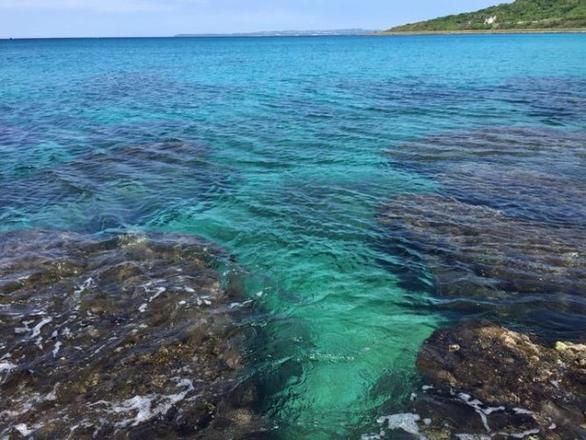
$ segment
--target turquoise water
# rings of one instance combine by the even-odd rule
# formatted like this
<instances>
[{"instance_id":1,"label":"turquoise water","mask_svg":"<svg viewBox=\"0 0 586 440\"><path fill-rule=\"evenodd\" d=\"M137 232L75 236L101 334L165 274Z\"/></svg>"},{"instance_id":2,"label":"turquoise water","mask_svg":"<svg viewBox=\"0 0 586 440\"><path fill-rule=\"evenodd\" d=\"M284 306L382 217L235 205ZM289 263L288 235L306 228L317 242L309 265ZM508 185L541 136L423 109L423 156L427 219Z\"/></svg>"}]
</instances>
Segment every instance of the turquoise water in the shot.
<instances>
[{"instance_id":1,"label":"turquoise water","mask_svg":"<svg viewBox=\"0 0 586 440\"><path fill-rule=\"evenodd\" d=\"M160 39L0 41L0 230L43 228L96 232L143 229L197 234L226 247L248 274L243 283L257 311L247 324L256 331L257 339L249 348L250 375L262 388L262 410L272 421L275 433L287 438L348 438L368 431L381 408L401 410L417 383L413 360L423 340L453 317L441 311L426 279L407 289L400 275L409 270L403 255L388 246L386 228L377 220L382 205L398 197L440 191L440 184L430 176L396 165L387 154L412 140L455 130L499 130L503 127L547 127L569 132L583 129L586 123L586 35L500 35L496 36Z\"/></svg>"}]
</instances>

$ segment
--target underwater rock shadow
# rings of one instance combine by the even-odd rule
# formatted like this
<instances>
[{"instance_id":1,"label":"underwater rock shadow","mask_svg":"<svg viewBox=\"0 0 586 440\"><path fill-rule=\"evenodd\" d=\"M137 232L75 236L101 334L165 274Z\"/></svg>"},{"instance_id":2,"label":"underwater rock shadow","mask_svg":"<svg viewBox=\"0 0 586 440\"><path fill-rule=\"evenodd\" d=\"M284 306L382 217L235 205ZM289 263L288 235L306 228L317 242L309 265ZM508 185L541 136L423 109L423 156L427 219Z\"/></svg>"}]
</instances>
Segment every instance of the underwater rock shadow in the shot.
<instances>
[{"instance_id":1,"label":"underwater rock shadow","mask_svg":"<svg viewBox=\"0 0 586 440\"><path fill-rule=\"evenodd\" d=\"M563 125L569 122L584 125L586 112L586 82L583 78L575 76L551 77L533 77L523 76L511 79L487 92L489 97L513 104L524 109L528 116L539 119L544 123L550 125Z\"/></svg>"},{"instance_id":2,"label":"underwater rock shadow","mask_svg":"<svg viewBox=\"0 0 586 440\"><path fill-rule=\"evenodd\" d=\"M92 232L108 229L123 228L130 224L142 224L161 212L168 213L177 205L204 203L231 191L234 175L233 170L208 161L209 152L207 148L199 144L172 139L142 145L120 146L88 153L72 161L21 179L15 179L5 183L0 198L0 208L8 212L19 212L24 216L43 219L53 211L58 212L63 211L59 218L76 215L70 222L81 226L82 230Z\"/></svg>"},{"instance_id":3,"label":"underwater rock shadow","mask_svg":"<svg viewBox=\"0 0 586 440\"><path fill-rule=\"evenodd\" d=\"M583 201L586 196L586 183L584 171L586 167L586 133L548 129L495 127L494 128L442 133L411 141L389 151L389 157L393 166L430 177L441 184L441 193L469 203L482 204L502 211L508 215L529 220L535 220L553 223L574 223L585 225L586 211Z\"/></svg>"},{"instance_id":4,"label":"underwater rock shadow","mask_svg":"<svg viewBox=\"0 0 586 440\"><path fill-rule=\"evenodd\" d=\"M446 300L444 307L460 307L469 302L470 307L488 311L496 306L496 313L505 319L525 320L539 328L539 323L531 322L531 314L544 308L562 320L572 316L584 316L586 312L586 254L586 243L584 229L553 227L537 222L528 222L510 218L491 208L468 204L449 198L431 195L400 197L387 205L381 215L380 220L387 228L388 239L392 242L401 242L417 256L416 264L423 262L431 277L433 295ZM580 326L574 330L578 335L581 328L586 332L586 327Z\"/></svg>"},{"instance_id":5,"label":"underwater rock shadow","mask_svg":"<svg viewBox=\"0 0 586 440\"><path fill-rule=\"evenodd\" d=\"M586 327L577 323L586 311L584 258L586 223L586 183L582 172L586 167L586 134L534 128L496 128L490 130L484 129L439 134L410 142L389 153L393 164L436 179L441 185L436 194L401 196L380 208L379 219L383 231L382 238L373 244L380 251L398 256L401 260L387 268L399 276L403 287L411 291L430 291L440 299L438 306L445 311L488 314L493 320L501 318L528 322L533 329L539 329L541 319L547 329L566 337L578 336Z\"/></svg>"}]
</instances>

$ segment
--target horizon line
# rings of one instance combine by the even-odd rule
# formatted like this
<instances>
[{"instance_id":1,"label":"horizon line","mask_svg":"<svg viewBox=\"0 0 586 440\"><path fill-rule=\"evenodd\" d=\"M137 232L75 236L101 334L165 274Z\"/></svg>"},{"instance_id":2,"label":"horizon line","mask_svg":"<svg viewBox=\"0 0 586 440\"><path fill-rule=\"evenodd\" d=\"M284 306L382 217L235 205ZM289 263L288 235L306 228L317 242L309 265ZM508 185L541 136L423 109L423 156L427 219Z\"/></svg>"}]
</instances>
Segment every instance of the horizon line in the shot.
<instances>
[{"instance_id":1,"label":"horizon line","mask_svg":"<svg viewBox=\"0 0 586 440\"><path fill-rule=\"evenodd\" d=\"M297 30L274 30L262 31L240 32L229 32L191 33L179 33L171 35L115 35L93 36L32 36L20 37L0 36L0 40L36 40L45 39L49 40L78 39L126 39L135 38L139 39L156 38L179 38L232 37L299 37L322 36L353 36L370 35L382 32L384 31L380 30L355 28L339 28L337 29L319 29Z\"/></svg>"}]
</instances>

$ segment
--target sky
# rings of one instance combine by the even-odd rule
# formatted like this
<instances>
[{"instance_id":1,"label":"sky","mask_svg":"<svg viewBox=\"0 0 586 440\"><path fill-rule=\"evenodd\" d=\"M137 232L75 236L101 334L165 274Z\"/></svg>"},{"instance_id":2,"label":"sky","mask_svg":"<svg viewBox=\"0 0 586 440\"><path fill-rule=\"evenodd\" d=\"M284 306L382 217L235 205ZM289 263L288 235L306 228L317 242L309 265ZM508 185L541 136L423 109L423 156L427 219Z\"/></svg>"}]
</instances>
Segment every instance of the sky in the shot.
<instances>
[{"instance_id":1,"label":"sky","mask_svg":"<svg viewBox=\"0 0 586 440\"><path fill-rule=\"evenodd\" d=\"M475 10L500 2L496 0L0 0L0 38L61 37L155 36L170 36L182 33L223 33L277 30L323 30L357 28L378 30L401 24L453 13Z\"/></svg>"}]
</instances>

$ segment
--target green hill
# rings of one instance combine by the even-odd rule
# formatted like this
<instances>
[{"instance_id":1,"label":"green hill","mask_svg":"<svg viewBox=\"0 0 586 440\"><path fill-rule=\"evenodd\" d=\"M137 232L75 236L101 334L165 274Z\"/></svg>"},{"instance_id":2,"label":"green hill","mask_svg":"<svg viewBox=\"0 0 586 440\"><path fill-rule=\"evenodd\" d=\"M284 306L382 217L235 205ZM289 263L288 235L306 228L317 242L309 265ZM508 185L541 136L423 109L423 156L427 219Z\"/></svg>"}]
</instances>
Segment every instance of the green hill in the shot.
<instances>
[{"instance_id":1,"label":"green hill","mask_svg":"<svg viewBox=\"0 0 586 440\"><path fill-rule=\"evenodd\" d=\"M438 32L497 31L518 30L533 31L575 29L586 28L586 0L517 0L512 3L498 5L474 12L448 16L420 22L395 27L385 31L394 33L405 32Z\"/></svg>"}]
</instances>

